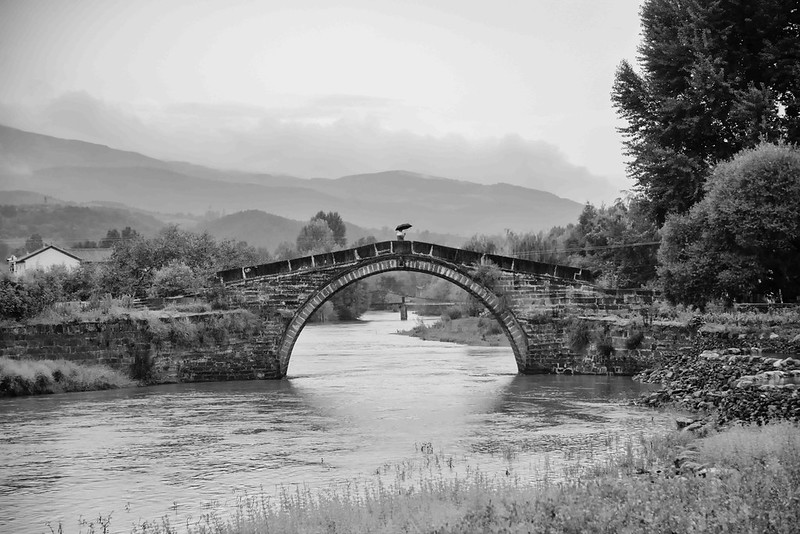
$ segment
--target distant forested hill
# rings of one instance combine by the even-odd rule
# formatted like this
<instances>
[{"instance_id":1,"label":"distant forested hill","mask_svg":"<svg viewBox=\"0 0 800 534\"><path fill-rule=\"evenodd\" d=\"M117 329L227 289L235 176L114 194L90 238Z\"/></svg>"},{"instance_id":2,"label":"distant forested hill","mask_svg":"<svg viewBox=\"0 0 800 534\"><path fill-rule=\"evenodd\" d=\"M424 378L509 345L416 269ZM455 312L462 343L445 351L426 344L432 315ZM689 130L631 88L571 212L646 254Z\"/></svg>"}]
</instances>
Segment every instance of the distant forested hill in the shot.
<instances>
[{"instance_id":1,"label":"distant forested hill","mask_svg":"<svg viewBox=\"0 0 800 534\"><path fill-rule=\"evenodd\" d=\"M257 247L265 247L271 252L282 242L294 243L301 229L307 222L298 221L271 214L258 210L248 210L224 216L218 219L211 221L200 223L195 230L199 232L206 231L213 236L219 239L233 239L237 241L246 241L249 245Z\"/></svg>"},{"instance_id":2,"label":"distant forested hill","mask_svg":"<svg viewBox=\"0 0 800 534\"><path fill-rule=\"evenodd\" d=\"M98 241L104 237L109 229L122 229L129 226L142 235L152 235L166 224L152 216L138 212L115 208L99 207L85 207L68 205L44 204L13 205L2 203L4 198L0 197L0 242L4 243L12 249L17 247L33 234L39 234L44 242L67 246L71 246L84 241Z\"/></svg>"}]
</instances>

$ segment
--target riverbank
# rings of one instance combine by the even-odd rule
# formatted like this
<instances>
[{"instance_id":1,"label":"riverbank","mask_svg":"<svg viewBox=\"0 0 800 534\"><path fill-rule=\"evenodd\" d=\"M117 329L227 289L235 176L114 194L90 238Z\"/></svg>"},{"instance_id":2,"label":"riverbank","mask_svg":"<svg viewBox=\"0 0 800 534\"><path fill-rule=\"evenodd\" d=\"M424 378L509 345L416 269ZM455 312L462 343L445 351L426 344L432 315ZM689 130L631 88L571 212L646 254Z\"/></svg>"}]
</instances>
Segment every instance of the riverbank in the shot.
<instances>
[{"instance_id":1,"label":"riverbank","mask_svg":"<svg viewBox=\"0 0 800 534\"><path fill-rule=\"evenodd\" d=\"M419 323L409 330L400 331L396 333L427 340L456 343L475 346L509 346L509 341L499 324L495 319L488 317L469 317L453 319L443 316L440 320L431 324Z\"/></svg>"},{"instance_id":2,"label":"riverbank","mask_svg":"<svg viewBox=\"0 0 800 534\"><path fill-rule=\"evenodd\" d=\"M698 355L688 352L677 353L654 367L634 377L640 381L662 384L661 390L642 399L643 404L653 407L673 405L713 417L720 422L736 421L762 424L777 420L786 420L800 422L800 355L788 355L782 357L765 356L734 348L706 350Z\"/></svg>"},{"instance_id":3,"label":"riverbank","mask_svg":"<svg viewBox=\"0 0 800 534\"><path fill-rule=\"evenodd\" d=\"M16 360L0 356L0 397L5 397L85 391L103 390L137 386L137 383L127 376L104 365L82 365L63 360Z\"/></svg>"},{"instance_id":4,"label":"riverbank","mask_svg":"<svg viewBox=\"0 0 800 534\"><path fill-rule=\"evenodd\" d=\"M453 479L442 475L454 467L452 458L432 454L419 463L396 466L396 481L386 484L349 485L320 494L298 489L285 492L276 502L262 496L242 496L229 516L211 514L185 526L185 532L208 534L258 532L297 533L422 532L444 534L491 532L659 532L794 533L800 521L797 490L800 479L800 426L784 423L759 427L728 427L699 439L687 430L638 441L631 440L623 453L593 468L587 475L556 483L526 484L512 476L490 477L473 468L466 477ZM141 532L162 533L182 531L165 519L138 525Z\"/></svg>"}]
</instances>

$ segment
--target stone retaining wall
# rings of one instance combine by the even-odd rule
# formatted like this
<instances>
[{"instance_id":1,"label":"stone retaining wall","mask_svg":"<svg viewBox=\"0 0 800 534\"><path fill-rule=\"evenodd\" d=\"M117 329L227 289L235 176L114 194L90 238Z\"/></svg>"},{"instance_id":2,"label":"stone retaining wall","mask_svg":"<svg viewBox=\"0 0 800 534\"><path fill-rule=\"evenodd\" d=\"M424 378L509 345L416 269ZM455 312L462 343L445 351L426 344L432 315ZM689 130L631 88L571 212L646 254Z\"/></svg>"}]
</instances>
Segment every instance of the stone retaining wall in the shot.
<instances>
[{"instance_id":1,"label":"stone retaining wall","mask_svg":"<svg viewBox=\"0 0 800 534\"><path fill-rule=\"evenodd\" d=\"M274 378L278 369L271 369L264 356L263 329L219 331L219 320L231 312L186 316L178 319L144 320L121 318L111 321L45 325L31 325L0 328L0 356L16 359L51 360L63 359L82 364L103 364L139 379L155 383L190 382Z\"/></svg>"}]
</instances>

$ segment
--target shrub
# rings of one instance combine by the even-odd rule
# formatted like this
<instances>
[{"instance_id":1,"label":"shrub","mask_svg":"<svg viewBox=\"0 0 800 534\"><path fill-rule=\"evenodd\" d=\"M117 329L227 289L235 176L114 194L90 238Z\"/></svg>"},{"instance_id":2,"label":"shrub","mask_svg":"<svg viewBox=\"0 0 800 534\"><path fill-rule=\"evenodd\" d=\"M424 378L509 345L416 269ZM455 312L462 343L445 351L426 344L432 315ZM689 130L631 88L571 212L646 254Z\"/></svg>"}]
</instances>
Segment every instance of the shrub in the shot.
<instances>
[{"instance_id":1,"label":"shrub","mask_svg":"<svg viewBox=\"0 0 800 534\"><path fill-rule=\"evenodd\" d=\"M15 360L7 358L0 358L0 396L11 396L78 391L84 391L134 386L131 380L118 372L103 365L80 365L64 360Z\"/></svg>"},{"instance_id":2,"label":"shrub","mask_svg":"<svg viewBox=\"0 0 800 534\"><path fill-rule=\"evenodd\" d=\"M35 316L58 300L62 295L62 287L57 273L45 273L27 276L19 280L12 280L7 277L0 279L0 318L4 319L21 320L30 318Z\"/></svg>"},{"instance_id":3,"label":"shrub","mask_svg":"<svg viewBox=\"0 0 800 534\"><path fill-rule=\"evenodd\" d=\"M592 343L593 330L588 321L581 319L573 319L567 324L566 331L566 338L567 344L571 350L577 353L582 351Z\"/></svg>"},{"instance_id":4,"label":"shrub","mask_svg":"<svg viewBox=\"0 0 800 534\"><path fill-rule=\"evenodd\" d=\"M615 351L610 337L608 338L604 338L597 342L596 346L598 354L604 358L607 358L612 355Z\"/></svg>"},{"instance_id":5,"label":"shrub","mask_svg":"<svg viewBox=\"0 0 800 534\"><path fill-rule=\"evenodd\" d=\"M481 332L484 336L493 335L498 335L504 333L502 328L500 324L497 320L491 319L487 319L485 325L481 328ZM479 327L481 326L479 322Z\"/></svg>"},{"instance_id":6,"label":"shrub","mask_svg":"<svg viewBox=\"0 0 800 534\"><path fill-rule=\"evenodd\" d=\"M147 292L149 297L156 298L170 297L194 293L201 287L200 282L191 267L180 261L173 261L155 272L152 283Z\"/></svg>"},{"instance_id":7,"label":"shrub","mask_svg":"<svg viewBox=\"0 0 800 534\"><path fill-rule=\"evenodd\" d=\"M130 368L130 374L132 379L147 383L153 381L155 374L155 361L149 353L148 351L137 351L134 355L134 360Z\"/></svg>"},{"instance_id":8,"label":"shrub","mask_svg":"<svg viewBox=\"0 0 800 534\"><path fill-rule=\"evenodd\" d=\"M644 333L638 330L630 333L630 334L626 340L625 345L628 350L634 350L639 348L643 342L645 337Z\"/></svg>"},{"instance_id":9,"label":"shrub","mask_svg":"<svg viewBox=\"0 0 800 534\"><path fill-rule=\"evenodd\" d=\"M446 309L443 314L444 315L451 319L457 319L461 318L463 314L463 310L460 307L452 306Z\"/></svg>"}]
</instances>

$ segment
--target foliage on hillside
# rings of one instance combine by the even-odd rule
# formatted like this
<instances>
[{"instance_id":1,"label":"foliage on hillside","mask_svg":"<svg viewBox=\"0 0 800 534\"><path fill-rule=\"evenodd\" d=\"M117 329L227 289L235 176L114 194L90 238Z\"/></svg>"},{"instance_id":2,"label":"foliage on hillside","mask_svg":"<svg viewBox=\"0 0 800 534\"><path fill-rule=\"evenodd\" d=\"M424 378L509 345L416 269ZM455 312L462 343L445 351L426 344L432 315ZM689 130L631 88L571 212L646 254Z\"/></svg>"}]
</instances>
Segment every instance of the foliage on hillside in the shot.
<instances>
[{"instance_id":1,"label":"foliage on hillside","mask_svg":"<svg viewBox=\"0 0 800 534\"><path fill-rule=\"evenodd\" d=\"M39 234L46 242L72 247L84 241L99 241L105 236L109 228L136 228L139 233L151 236L164 227L164 223L149 215L129 210L101 207L87 207L62 205L39 204L22 206L12 205L0 205L0 242L17 243L35 233ZM18 246L9 246L10 251Z\"/></svg>"},{"instance_id":2,"label":"foliage on hillside","mask_svg":"<svg viewBox=\"0 0 800 534\"><path fill-rule=\"evenodd\" d=\"M218 239L234 239L238 241L244 241L255 247L264 247L271 251L275 250L280 243L294 238L299 232L303 225L300 221L278 216L258 210L246 210L221 217L201 223L195 230L199 232L206 232Z\"/></svg>"}]
</instances>

